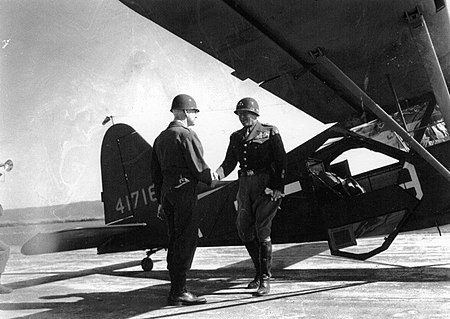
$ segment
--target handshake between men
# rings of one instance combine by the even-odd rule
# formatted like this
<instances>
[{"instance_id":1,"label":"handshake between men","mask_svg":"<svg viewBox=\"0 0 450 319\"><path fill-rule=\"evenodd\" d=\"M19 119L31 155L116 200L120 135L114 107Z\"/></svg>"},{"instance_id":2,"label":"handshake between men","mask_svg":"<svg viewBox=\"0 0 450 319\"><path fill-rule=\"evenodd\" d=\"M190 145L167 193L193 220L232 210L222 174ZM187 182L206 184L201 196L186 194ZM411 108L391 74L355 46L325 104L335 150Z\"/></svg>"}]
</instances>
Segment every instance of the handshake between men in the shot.
<instances>
[{"instance_id":1,"label":"handshake between men","mask_svg":"<svg viewBox=\"0 0 450 319\"><path fill-rule=\"evenodd\" d=\"M215 171L211 171L211 176L212 182L211 187L213 187L213 188L217 185L218 181L223 180L221 179L225 178L224 172L222 167L220 167L214 172Z\"/></svg>"},{"instance_id":2,"label":"handshake between men","mask_svg":"<svg viewBox=\"0 0 450 319\"><path fill-rule=\"evenodd\" d=\"M213 187L213 188L217 185L218 181L222 180L225 176L224 171L222 167L219 167L215 172L211 171L212 182L211 187ZM271 199L272 201L276 201L282 197L283 197L283 194L281 190L274 190L266 187L265 192L265 194L270 195L271 195Z\"/></svg>"}]
</instances>

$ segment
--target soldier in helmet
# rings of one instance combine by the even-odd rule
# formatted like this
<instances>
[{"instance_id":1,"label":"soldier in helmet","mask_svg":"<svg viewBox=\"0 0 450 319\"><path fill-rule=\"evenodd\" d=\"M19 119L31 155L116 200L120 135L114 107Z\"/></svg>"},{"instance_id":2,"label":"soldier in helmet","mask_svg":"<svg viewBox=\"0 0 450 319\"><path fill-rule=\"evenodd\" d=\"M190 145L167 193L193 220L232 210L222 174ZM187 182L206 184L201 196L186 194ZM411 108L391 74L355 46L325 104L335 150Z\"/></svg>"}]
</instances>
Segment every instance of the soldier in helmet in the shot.
<instances>
[{"instance_id":1,"label":"soldier in helmet","mask_svg":"<svg viewBox=\"0 0 450 319\"><path fill-rule=\"evenodd\" d=\"M218 178L222 179L233 171L239 161L240 167L238 172L239 180L239 190L237 196L238 209L236 223L239 236L246 248L254 264L256 272L255 278L247 286L251 289L257 289L255 296L263 296L270 292L271 263L272 245L270 236L272 221L279 207L284 189L284 178L286 166L286 153L278 129L274 126L260 123L257 119L259 115L259 107L257 101L247 96L238 102L235 112L238 116L243 128L231 134L229 144L224 161L216 171Z\"/></svg>"},{"instance_id":2,"label":"soldier in helmet","mask_svg":"<svg viewBox=\"0 0 450 319\"><path fill-rule=\"evenodd\" d=\"M198 242L199 217L195 209L197 201L196 187L199 181L211 186L212 178L210 169L203 159L203 147L197 135L190 127L194 125L199 111L193 98L185 94L179 94L173 100L170 112L174 113L174 119L164 131L155 140L152 156L151 169L158 205L158 216L166 220L168 227L169 241L167 257L167 266L171 282L171 289L168 299L169 305L189 305L206 303L206 299L196 296L186 290L186 273L190 269Z\"/></svg>"}]
</instances>

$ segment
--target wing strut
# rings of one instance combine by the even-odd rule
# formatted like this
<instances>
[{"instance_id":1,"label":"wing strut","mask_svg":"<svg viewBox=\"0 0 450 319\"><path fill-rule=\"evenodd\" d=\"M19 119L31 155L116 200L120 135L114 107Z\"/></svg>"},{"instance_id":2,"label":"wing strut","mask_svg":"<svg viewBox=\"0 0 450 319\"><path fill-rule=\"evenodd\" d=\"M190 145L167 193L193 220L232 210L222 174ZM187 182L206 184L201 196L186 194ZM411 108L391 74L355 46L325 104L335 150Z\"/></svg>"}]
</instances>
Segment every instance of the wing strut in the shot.
<instances>
[{"instance_id":1,"label":"wing strut","mask_svg":"<svg viewBox=\"0 0 450 319\"><path fill-rule=\"evenodd\" d=\"M409 145L431 165L445 178L450 182L450 172L420 144L411 136L388 114L375 102L356 84L340 69L330 60L324 55L322 50L318 50L311 53L314 56L318 65L334 76L336 80L342 84L353 96L359 98L363 103L367 107L390 128L400 135Z\"/></svg>"}]
</instances>

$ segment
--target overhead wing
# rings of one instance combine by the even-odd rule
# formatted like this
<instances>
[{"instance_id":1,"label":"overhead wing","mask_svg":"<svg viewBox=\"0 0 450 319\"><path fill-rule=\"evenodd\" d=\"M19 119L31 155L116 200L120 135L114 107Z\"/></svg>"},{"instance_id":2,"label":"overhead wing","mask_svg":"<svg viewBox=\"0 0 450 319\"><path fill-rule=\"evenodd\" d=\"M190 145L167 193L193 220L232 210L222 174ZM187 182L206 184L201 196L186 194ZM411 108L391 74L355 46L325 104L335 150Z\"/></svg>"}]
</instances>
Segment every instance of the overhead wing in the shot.
<instances>
[{"instance_id":1,"label":"overhead wing","mask_svg":"<svg viewBox=\"0 0 450 319\"><path fill-rule=\"evenodd\" d=\"M397 102L406 107L429 99L436 89L431 86L437 82L437 73L442 71L448 83L450 67L450 27L448 11L443 0L423 0L419 1L399 0L382 0L372 1L350 0L341 1L329 0L280 1L238 0L213 1L209 0L165 0L120 0L127 6L234 69L233 75L241 79L251 79L270 92L325 123L339 122L348 127L355 126L362 119L374 119L373 115L367 114L360 98L352 92L327 69L315 63L315 56L323 53L390 115L396 110ZM426 66L437 63L436 77ZM434 62L429 58L435 53L437 57Z\"/></svg>"},{"instance_id":2,"label":"overhead wing","mask_svg":"<svg viewBox=\"0 0 450 319\"><path fill-rule=\"evenodd\" d=\"M59 252L72 250L94 248L100 248L117 238L143 230L146 225L144 224L134 224L132 225L96 227L91 227L70 229L49 233L39 233L26 242L21 249L22 254L27 255L32 255ZM136 238L137 243L140 240ZM148 248L147 246L142 249Z\"/></svg>"}]
</instances>

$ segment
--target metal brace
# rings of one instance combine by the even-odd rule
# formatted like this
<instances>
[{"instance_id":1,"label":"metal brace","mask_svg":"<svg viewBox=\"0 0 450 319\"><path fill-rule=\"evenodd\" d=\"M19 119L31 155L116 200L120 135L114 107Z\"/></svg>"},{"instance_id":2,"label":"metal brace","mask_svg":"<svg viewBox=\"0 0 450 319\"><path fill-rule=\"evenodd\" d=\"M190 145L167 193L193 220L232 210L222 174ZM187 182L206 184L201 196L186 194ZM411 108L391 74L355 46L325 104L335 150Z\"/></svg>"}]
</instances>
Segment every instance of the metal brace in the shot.
<instances>
[{"instance_id":1,"label":"metal brace","mask_svg":"<svg viewBox=\"0 0 450 319\"><path fill-rule=\"evenodd\" d=\"M410 24L412 28L416 28L424 26L423 25L423 18L422 20L423 15L420 8L417 5L414 10L410 12L406 12L405 10L404 17L409 24Z\"/></svg>"},{"instance_id":2,"label":"metal brace","mask_svg":"<svg viewBox=\"0 0 450 319\"><path fill-rule=\"evenodd\" d=\"M321 57L325 55L324 49L319 47L318 47L314 50L309 51L309 55L314 59Z\"/></svg>"}]
</instances>

